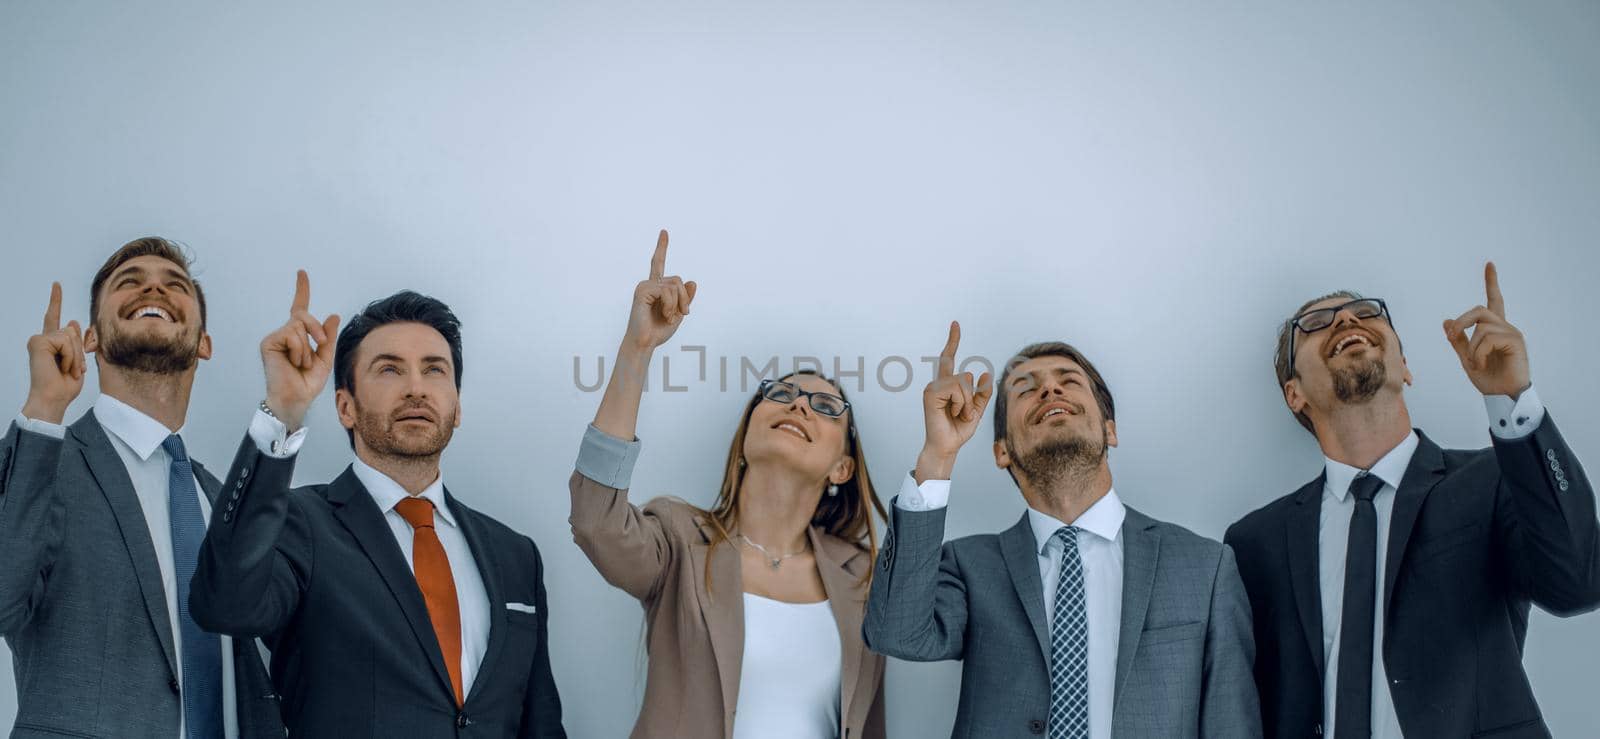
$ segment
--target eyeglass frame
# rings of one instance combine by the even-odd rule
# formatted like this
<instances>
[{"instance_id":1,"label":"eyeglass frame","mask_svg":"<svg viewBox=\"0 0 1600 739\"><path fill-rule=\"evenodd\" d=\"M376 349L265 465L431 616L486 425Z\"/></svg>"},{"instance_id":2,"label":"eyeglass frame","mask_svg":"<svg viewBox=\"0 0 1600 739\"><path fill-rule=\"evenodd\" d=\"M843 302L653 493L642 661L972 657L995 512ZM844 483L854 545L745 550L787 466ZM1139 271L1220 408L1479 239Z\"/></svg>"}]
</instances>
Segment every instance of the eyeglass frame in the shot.
<instances>
[{"instance_id":1,"label":"eyeglass frame","mask_svg":"<svg viewBox=\"0 0 1600 739\"><path fill-rule=\"evenodd\" d=\"M805 391L796 384L776 379L762 379L758 387L758 395L764 400L775 402L781 402L768 397L767 389L777 384L782 384L793 388L797 396L790 403L796 402L801 399L805 399L809 407L814 411L826 417L840 419L853 408L853 403L839 395L833 393ZM812 398L819 395L838 399L844 406L843 410L836 416L818 408Z\"/></svg>"},{"instance_id":2,"label":"eyeglass frame","mask_svg":"<svg viewBox=\"0 0 1600 739\"><path fill-rule=\"evenodd\" d=\"M1380 310L1378 315L1372 318L1382 317L1393 328L1392 316L1384 299L1380 298L1363 297L1350 300L1337 306L1307 310L1289 320L1295 331L1309 335L1325 330L1336 324L1338 313L1357 303L1374 302L1378 304ZM1333 319L1326 325L1310 331L1301 326L1301 321L1308 316L1325 311L1332 311ZM1291 334L1288 350L1288 378L1293 379L1299 376L1295 365L1296 349L1295 337Z\"/></svg>"}]
</instances>

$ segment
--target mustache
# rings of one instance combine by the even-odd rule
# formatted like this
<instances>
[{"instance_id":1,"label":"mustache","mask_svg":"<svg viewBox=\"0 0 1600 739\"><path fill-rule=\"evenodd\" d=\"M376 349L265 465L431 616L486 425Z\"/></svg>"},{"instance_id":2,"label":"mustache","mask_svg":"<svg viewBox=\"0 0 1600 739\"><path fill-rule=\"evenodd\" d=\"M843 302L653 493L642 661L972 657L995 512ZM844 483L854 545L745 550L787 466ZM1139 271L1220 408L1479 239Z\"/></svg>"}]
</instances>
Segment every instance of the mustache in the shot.
<instances>
[{"instance_id":1,"label":"mustache","mask_svg":"<svg viewBox=\"0 0 1600 739\"><path fill-rule=\"evenodd\" d=\"M421 416L432 422L437 422L440 414L429 404L424 401L411 401L391 413L390 420L397 421L403 418Z\"/></svg>"}]
</instances>

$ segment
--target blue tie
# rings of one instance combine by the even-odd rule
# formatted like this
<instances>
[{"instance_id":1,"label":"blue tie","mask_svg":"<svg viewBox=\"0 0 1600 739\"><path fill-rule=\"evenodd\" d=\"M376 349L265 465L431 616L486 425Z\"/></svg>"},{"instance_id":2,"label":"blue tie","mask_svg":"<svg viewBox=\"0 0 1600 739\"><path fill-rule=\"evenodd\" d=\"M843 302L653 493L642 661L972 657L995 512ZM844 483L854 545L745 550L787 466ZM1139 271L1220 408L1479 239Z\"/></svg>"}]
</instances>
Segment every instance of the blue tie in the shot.
<instances>
[{"instance_id":1,"label":"blue tie","mask_svg":"<svg viewBox=\"0 0 1600 739\"><path fill-rule=\"evenodd\" d=\"M161 445L171 459L169 479L169 513L177 591L178 622L182 647L182 699L188 739L219 739L223 738L221 654L219 637L202 631L192 618L189 607L190 583L196 569L199 552L206 532L206 526L195 487L192 467L181 439L172 434Z\"/></svg>"},{"instance_id":2,"label":"blue tie","mask_svg":"<svg viewBox=\"0 0 1600 739\"><path fill-rule=\"evenodd\" d=\"M1051 643L1050 677L1051 695L1048 726L1048 739L1087 739L1089 734L1088 685L1088 633L1085 589L1076 526L1063 526L1051 536L1063 546L1054 601L1054 611L1050 627Z\"/></svg>"}]
</instances>

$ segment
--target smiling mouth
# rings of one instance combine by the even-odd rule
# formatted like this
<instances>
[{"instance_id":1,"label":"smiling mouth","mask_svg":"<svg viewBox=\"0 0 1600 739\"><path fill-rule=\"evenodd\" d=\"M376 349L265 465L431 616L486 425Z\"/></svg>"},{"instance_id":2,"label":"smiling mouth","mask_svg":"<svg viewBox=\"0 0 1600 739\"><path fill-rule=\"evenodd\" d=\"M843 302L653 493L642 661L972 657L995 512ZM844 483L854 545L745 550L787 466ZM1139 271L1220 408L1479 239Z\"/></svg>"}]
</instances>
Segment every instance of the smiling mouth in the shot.
<instances>
[{"instance_id":1,"label":"smiling mouth","mask_svg":"<svg viewBox=\"0 0 1600 739\"><path fill-rule=\"evenodd\" d=\"M176 321L172 314L165 309L154 305L146 305L132 312L128 317L130 320L153 319L160 320L169 323L175 323Z\"/></svg>"},{"instance_id":2,"label":"smiling mouth","mask_svg":"<svg viewBox=\"0 0 1600 739\"><path fill-rule=\"evenodd\" d=\"M1351 331L1340 338L1333 345L1327 358L1335 358L1353 347L1376 348L1377 344L1372 338L1362 331Z\"/></svg>"},{"instance_id":3,"label":"smiling mouth","mask_svg":"<svg viewBox=\"0 0 1600 739\"><path fill-rule=\"evenodd\" d=\"M795 435L809 442L812 438L798 425L789 421L781 421L771 427L774 429L781 430Z\"/></svg>"},{"instance_id":4,"label":"smiling mouth","mask_svg":"<svg viewBox=\"0 0 1600 739\"><path fill-rule=\"evenodd\" d=\"M1034 423L1042 423L1055 418L1064 418L1075 414L1074 410L1068 405L1064 403L1055 403L1037 417Z\"/></svg>"}]
</instances>

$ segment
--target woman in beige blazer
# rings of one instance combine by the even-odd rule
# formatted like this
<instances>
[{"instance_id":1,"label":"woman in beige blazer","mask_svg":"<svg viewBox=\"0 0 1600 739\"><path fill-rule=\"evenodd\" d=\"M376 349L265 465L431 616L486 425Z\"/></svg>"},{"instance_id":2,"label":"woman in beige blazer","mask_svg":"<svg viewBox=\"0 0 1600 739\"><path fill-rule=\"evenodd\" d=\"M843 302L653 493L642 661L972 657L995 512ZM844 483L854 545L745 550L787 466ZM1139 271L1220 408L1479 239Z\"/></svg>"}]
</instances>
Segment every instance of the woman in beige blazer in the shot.
<instances>
[{"instance_id":1,"label":"woman in beige blazer","mask_svg":"<svg viewBox=\"0 0 1600 739\"><path fill-rule=\"evenodd\" d=\"M629 475L640 446L634 434L645 376L653 351L673 335L692 303L697 285L664 274L667 234L661 232L648 279L636 286L628 327L595 420L586 433L571 484L573 536L605 579L642 601L646 616L648 668L643 705L631 736L635 739L745 739L758 736L815 739L882 739L885 735L882 692L884 659L866 650L859 635L876 547L872 516L885 514L872 489L844 391L816 373L801 373L766 382L746 405L730 448L720 494L709 512L677 499L657 498L640 509L628 501Z\"/></svg>"}]
</instances>

